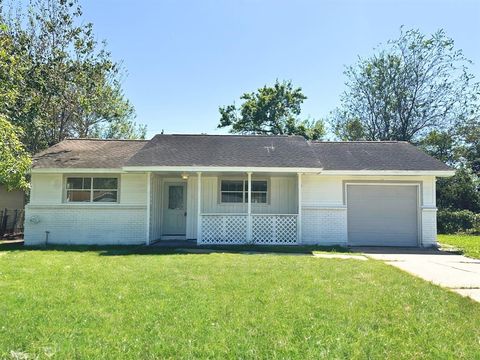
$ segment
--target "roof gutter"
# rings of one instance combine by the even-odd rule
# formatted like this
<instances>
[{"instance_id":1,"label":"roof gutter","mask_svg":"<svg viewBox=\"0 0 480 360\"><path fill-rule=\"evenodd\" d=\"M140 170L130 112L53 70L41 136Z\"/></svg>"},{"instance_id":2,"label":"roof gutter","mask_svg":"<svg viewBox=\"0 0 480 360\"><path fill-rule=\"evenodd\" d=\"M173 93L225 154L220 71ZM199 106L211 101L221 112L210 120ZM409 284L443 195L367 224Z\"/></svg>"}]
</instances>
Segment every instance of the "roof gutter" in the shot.
<instances>
[{"instance_id":1,"label":"roof gutter","mask_svg":"<svg viewBox=\"0 0 480 360\"><path fill-rule=\"evenodd\" d=\"M279 167L232 167L210 166L128 166L121 168L32 168L30 173L87 173L91 174L96 173L113 173L138 172L206 172L223 172L227 173L250 172L289 173L301 173L312 174L333 175L356 176L425 176L448 177L455 175L455 170L324 170L323 168Z\"/></svg>"},{"instance_id":2,"label":"roof gutter","mask_svg":"<svg viewBox=\"0 0 480 360\"><path fill-rule=\"evenodd\" d=\"M285 167L242 167L220 166L126 166L121 169L126 172L177 172L181 171L198 172L262 172L283 173L287 172L296 173L319 173L323 171L323 168Z\"/></svg>"},{"instance_id":3,"label":"roof gutter","mask_svg":"<svg viewBox=\"0 0 480 360\"><path fill-rule=\"evenodd\" d=\"M342 175L365 176L425 176L448 177L455 175L455 170L324 170L321 175Z\"/></svg>"},{"instance_id":4,"label":"roof gutter","mask_svg":"<svg viewBox=\"0 0 480 360\"><path fill-rule=\"evenodd\" d=\"M98 173L116 173L116 174L125 172L120 168L73 168L60 167L56 168L32 168L29 173L87 173L91 174Z\"/></svg>"}]
</instances>

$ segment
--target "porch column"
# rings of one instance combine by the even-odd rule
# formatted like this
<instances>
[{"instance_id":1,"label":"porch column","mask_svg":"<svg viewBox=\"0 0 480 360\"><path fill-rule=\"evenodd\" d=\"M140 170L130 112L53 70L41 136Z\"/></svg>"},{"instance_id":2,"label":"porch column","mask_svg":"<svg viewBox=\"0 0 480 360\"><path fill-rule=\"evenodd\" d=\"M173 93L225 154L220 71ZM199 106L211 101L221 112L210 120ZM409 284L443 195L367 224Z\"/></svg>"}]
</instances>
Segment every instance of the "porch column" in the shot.
<instances>
[{"instance_id":1,"label":"porch column","mask_svg":"<svg viewBox=\"0 0 480 360\"><path fill-rule=\"evenodd\" d=\"M298 196L298 205L297 226L297 242L300 243L302 242L302 188L301 190L302 184L302 175L301 173L297 173L297 178Z\"/></svg>"},{"instance_id":2,"label":"porch column","mask_svg":"<svg viewBox=\"0 0 480 360\"><path fill-rule=\"evenodd\" d=\"M247 197L248 201L247 206L247 242L250 243L252 242L252 222L251 207L252 209L251 202L251 198L252 182L251 180L252 176L252 172L247 172L247 177L248 181L247 182L248 186Z\"/></svg>"},{"instance_id":3,"label":"porch column","mask_svg":"<svg viewBox=\"0 0 480 360\"><path fill-rule=\"evenodd\" d=\"M202 172L197 172L197 244L202 242L202 235L201 214L202 210L201 197L201 176Z\"/></svg>"},{"instance_id":4,"label":"porch column","mask_svg":"<svg viewBox=\"0 0 480 360\"><path fill-rule=\"evenodd\" d=\"M150 245L150 223L151 203L151 172L147 172L147 198L146 223L146 245Z\"/></svg>"}]
</instances>

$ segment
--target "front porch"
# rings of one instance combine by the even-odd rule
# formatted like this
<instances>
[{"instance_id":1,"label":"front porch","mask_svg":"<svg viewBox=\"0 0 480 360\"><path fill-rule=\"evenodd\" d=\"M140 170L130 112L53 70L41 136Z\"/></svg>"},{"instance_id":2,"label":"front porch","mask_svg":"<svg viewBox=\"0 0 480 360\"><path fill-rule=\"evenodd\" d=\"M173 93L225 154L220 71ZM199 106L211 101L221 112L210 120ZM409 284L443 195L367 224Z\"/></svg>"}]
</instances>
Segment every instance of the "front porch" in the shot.
<instances>
[{"instance_id":1,"label":"front porch","mask_svg":"<svg viewBox=\"0 0 480 360\"><path fill-rule=\"evenodd\" d=\"M176 240L195 240L198 245L237 245L248 244L271 245L294 245L300 243L301 235L301 192L301 174L297 173L209 172L188 173L184 172L152 172L147 174L148 180L147 191L149 200L147 209L148 227L148 235L147 244Z\"/></svg>"}]
</instances>

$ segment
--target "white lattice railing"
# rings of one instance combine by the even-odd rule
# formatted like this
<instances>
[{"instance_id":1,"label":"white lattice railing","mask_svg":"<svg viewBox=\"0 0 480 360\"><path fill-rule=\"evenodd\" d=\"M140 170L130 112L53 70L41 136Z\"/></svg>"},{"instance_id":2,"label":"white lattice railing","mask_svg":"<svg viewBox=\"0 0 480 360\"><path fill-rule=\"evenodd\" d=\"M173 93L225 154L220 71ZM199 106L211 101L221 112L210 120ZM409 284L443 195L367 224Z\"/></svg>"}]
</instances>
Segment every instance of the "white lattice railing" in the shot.
<instances>
[{"instance_id":1,"label":"white lattice railing","mask_svg":"<svg viewBox=\"0 0 480 360\"><path fill-rule=\"evenodd\" d=\"M201 244L248 244L248 214L203 214L201 217ZM251 243L256 244L286 245L297 243L297 221L298 216L295 214L251 214Z\"/></svg>"},{"instance_id":2,"label":"white lattice railing","mask_svg":"<svg viewBox=\"0 0 480 360\"><path fill-rule=\"evenodd\" d=\"M201 216L201 228L202 234L200 244L243 244L247 243L247 214L206 214Z\"/></svg>"},{"instance_id":3,"label":"white lattice railing","mask_svg":"<svg viewBox=\"0 0 480 360\"><path fill-rule=\"evenodd\" d=\"M254 214L252 217L252 242L255 244L265 244L280 245L297 244L297 215L284 215Z\"/></svg>"}]
</instances>

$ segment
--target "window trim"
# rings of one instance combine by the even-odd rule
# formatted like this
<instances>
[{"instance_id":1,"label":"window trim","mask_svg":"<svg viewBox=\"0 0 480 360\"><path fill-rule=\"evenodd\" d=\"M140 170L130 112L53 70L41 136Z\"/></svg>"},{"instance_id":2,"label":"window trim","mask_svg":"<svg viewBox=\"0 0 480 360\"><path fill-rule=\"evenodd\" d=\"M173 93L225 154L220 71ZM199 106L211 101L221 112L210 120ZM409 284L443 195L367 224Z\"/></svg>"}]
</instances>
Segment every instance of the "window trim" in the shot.
<instances>
[{"instance_id":1,"label":"window trim","mask_svg":"<svg viewBox=\"0 0 480 360\"><path fill-rule=\"evenodd\" d=\"M219 183L219 202L222 204L245 204L246 202L244 201L245 197L246 190L245 187L245 181L246 180L237 178L238 179L228 178L224 178L226 179L221 179ZM242 190L237 191L222 191L222 182L225 181L233 181L242 182ZM234 193L236 194L241 193L242 201L240 202L223 202L222 199L222 195L224 192L226 193L230 193L230 194Z\"/></svg>"},{"instance_id":2,"label":"window trim","mask_svg":"<svg viewBox=\"0 0 480 360\"><path fill-rule=\"evenodd\" d=\"M76 173L72 174L64 174L63 178L62 203L70 205L88 206L114 206L120 204L121 183L120 179L120 175L112 174L99 174L101 173L90 174ZM74 201L68 201L67 198L68 191L82 191L81 189L67 189L67 184L68 178L91 178L91 188L83 190L83 191L90 190L90 201L81 202L81 201L76 202ZM93 195L94 191L108 191L106 190L117 191L117 200L114 202L109 202L93 201ZM116 190L112 189L97 189L93 187L93 178L100 178L117 179L117 186Z\"/></svg>"},{"instance_id":3,"label":"window trim","mask_svg":"<svg viewBox=\"0 0 480 360\"><path fill-rule=\"evenodd\" d=\"M218 177L217 192L217 204L226 206L231 205L248 205L248 201L245 199L249 196L246 188L246 184L248 181L248 177ZM222 191L221 189L223 180L230 181L243 181L242 202L222 202ZM256 203L252 202L252 206L261 206L270 205L270 201L271 185L270 178L265 177L257 178L252 178L252 183L255 181L266 181L267 185L266 196L266 203ZM255 193L265 193L262 191L252 191L252 195ZM230 191L233 193L238 193L238 191Z\"/></svg>"}]
</instances>

